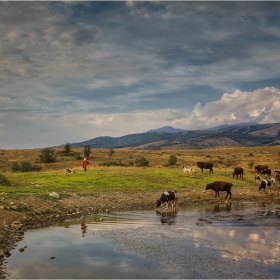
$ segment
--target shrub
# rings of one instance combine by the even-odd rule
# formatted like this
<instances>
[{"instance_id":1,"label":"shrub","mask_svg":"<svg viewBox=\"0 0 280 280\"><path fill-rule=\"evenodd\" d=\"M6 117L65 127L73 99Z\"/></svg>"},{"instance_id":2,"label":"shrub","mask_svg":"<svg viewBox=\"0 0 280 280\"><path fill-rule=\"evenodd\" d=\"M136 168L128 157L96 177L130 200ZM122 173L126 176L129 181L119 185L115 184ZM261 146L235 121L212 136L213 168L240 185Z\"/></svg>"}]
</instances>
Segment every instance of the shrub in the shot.
<instances>
[{"instance_id":1,"label":"shrub","mask_svg":"<svg viewBox=\"0 0 280 280\"><path fill-rule=\"evenodd\" d=\"M0 174L0 185L10 185L10 183L6 177L4 175Z\"/></svg>"},{"instance_id":2,"label":"shrub","mask_svg":"<svg viewBox=\"0 0 280 280\"><path fill-rule=\"evenodd\" d=\"M177 157L174 155L170 155L169 162L168 160L168 165L175 165L177 162Z\"/></svg>"},{"instance_id":3,"label":"shrub","mask_svg":"<svg viewBox=\"0 0 280 280\"><path fill-rule=\"evenodd\" d=\"M81 160L82 158L80 154L76 154L75 157L76 160Z\"/></svg>"},{"instance_id":4,"label":"shrub","mask_svg":"<svg viewBox=\"0 0 280 280\"><path fill-rule=\"evenodd\" d=\"M120 162L122 161L120 159L119 162L115 161L105 162L100 164L100 166L108 166L106 167L111 166L128 166L125 164Z\"/></svg>"},{"instance_id":5,"label":"shrub","mask_svg":"<svg viewBox=\"0 0 280 280\"><path fill-rule=\"evenodd\" d=\"M149 162L146 158L142 157L140 159L136 159L135 161L135 165L139 167L144 166L148 166L149 164Z\"/></svg>"},{"instance_id":6,"label":"shrub","mask_svg":"<svg viewBox=\"0 0 280 280\"><path fill-rule=\"evenodd\" d=\"M249 167L252 168L254 164L254 161L252 159L248 164Z\"/></svg>"},{"instance_id":7,"label":"shrub","mask_svg":"<svg viewBox=\"0 0 280 280\"><path fill-rule=\"evenodd\" d=\"M13 162L12 167L13 168L11 168L13 172L21 171L21 167L19 166L17 162Z\"/></svg>"},{"instance_id":8,"label":"shrub","mask_svg":"<svg viewBox=\"0 0 280 280\"><path fill-rule=\"evenodd\" d=\"M84 148L84 157L85 155L88 159L89 158L91 153L91 149L90 145L85 145Z\"/></svg>"},{"instance_id":9,"label":"shrub","mask_svg":"<svg viewBox=\"0 0 280 280\"><path fill-rule=\"evenodd\" d=\"M26 172L35 171L39 171L43 168L41 167L36 165L32 166L30 162L26 161L24 162L22 162L21 166L16 162L13 163L12 167L12 171L15 172Z\"/></svg>"},{"instance_id":10,"label":"shrub","mask_svg":"<svg viewBox=\"0 0 280 280\"><path fill-rule=\"evenodd\" d=\"M44 163L51 163L55 162L56 158L55 160L55 153L54 149L50 148L45 148L41 150L41 154L39 156L41 162Z\"/></svg>"}]
</instances>

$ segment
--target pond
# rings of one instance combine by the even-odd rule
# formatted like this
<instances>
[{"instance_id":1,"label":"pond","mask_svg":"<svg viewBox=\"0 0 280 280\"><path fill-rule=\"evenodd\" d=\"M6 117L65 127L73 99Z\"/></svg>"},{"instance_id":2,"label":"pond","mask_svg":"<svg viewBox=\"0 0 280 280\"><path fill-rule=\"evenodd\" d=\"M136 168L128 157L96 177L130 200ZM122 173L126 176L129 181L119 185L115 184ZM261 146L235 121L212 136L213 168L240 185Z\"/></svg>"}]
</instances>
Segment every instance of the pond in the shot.
<instances>
[{"instance_id":1,"label":"pond","mask_svg":"<svg viewBox=\"0 0 280 280\"><path fill-rule=\"evenodd\" d=\"M177 212L163 210L137 211L105 214L94 216L78 221L66 222L47 227L26 231L24 238L12 252L10 257L6 259L7 278L22 279L128 279L141 278L145 279L214 278L280 278L280 205L258 205L244 202L242 203L216 204L179 208Z\"/></svg>"}]
</instances>

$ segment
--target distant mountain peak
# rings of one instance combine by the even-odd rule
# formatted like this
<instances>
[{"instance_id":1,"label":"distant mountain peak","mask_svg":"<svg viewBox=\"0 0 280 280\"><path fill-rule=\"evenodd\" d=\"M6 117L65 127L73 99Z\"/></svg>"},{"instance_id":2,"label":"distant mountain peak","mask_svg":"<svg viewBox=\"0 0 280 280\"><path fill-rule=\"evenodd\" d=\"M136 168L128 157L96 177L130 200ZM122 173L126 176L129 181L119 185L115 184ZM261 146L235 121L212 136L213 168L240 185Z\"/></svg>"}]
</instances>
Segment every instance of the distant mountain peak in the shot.
<instances>
[{"instance_id":1,"label":"distant mountain peak","mask_svg":"<svg viewBox=\"0 0 280 280\"><path fill-rule=\"evenodd\" d=\"M146 133L161 132L172 133L176 133L185 131L187 130L181 129L177 129L170 126L166 126L156 129L147 131Z\"/></svg>"}]
</instances>

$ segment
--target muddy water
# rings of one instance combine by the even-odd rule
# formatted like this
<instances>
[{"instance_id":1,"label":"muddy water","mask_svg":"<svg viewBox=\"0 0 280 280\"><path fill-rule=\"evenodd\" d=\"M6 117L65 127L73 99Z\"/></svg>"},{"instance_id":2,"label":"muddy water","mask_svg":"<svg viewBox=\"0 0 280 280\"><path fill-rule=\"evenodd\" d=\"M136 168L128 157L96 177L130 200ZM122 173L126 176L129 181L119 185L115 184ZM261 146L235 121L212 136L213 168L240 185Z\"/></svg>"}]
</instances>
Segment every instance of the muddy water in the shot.
<instances>
[{"instance_id":1,"label":"muddy water","mask_svg":"<svg viewBox=\"0 0 280 280\"><path fill-rule=\"evenodd\" d=\"M6 259L8 278L65 279L87 279L99 278L107 279L164 278L168 279L189 278L280 278L280 270L280 205L257 205L250 203L233 203L180 208L176 213L163 209L159 211L139 211L103 214L79 221L63 223L49 227L27 231L24 238L12 252L11 256ZM23 253L18 250L24 248Z\"/></svg>"}]
</instances>

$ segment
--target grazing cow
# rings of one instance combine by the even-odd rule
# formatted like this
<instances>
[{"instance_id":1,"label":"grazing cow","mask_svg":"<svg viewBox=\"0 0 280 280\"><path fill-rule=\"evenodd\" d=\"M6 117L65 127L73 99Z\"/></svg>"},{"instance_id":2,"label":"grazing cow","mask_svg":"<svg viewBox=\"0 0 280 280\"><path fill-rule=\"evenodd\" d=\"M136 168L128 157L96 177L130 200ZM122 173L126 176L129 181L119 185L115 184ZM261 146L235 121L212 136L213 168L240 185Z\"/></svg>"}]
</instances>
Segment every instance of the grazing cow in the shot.
<instances>
[{"instance_id":1,"label":"grazing cow","mask_svg":"<svg viewBox=\"0 0 280 280\"><path fill-rule=\"evenodd\" d=\"M271 169L264 169L260 172L265 175L265 178L267 175L271 176Z\"/></svg>"},{"instance_id":2,"label":"grazing cow","mask_svg":"<svg viewBox=\"0 0 280 280\"><path fill-rule=\"evenodd\" d=\"M177 202L179 198L177 191L169 191L162 193L161 197L158 201L157 199L156 206L157 208L165 203L167 203L167 207L168 207L168 203L170 200L172 207L172 208L176 206L177 206Z\"/></svg>"},{"instance_id":3,"label":"grazing cow","mask_svg":"<svg viewBox=\"0 0 280 280\"><path fill-rule=\"evenodd\" d=\"M231 188L233 184L229 182L220 181L216 181L212 183L206 185L206 190L211 189L215 191L215 197L219 196L219 191L227 191L227 194L225 198L226 199L229 194L231 200Z\"/></svg>"},{"instance_id":4,"label":"grazing cow","mask_svg":"<svg viewBox=\"0 0 280 280\"><path fill-rule=\"evenodd\" d=\"M280 170L274 170L273 172L275 177L276 174L280 174Z\"/></svg>"},{"instance_id":5,"label":"grazing cow","mask_svg":"<svg viewBox=\"0 0 280 280\"><path fill-rule=\"evenodd\" d=\"M270 191L271 189L274 185L275 184L275 180L276 179L272 178L268 180L262 180L260 183L259 187L259 191L262 191L260 190L264 189L264 193L267 186L269 189Z\"/></svg>"},{"instance_id":6,"label":"grazing cow","mask_svg":"<svg viewBox=\"0 0 280 280\"><path fill-rule=\"evenodd\" d=\"M239 175L241 180L241 177L243 180L243 177L244 169L240 167L236 167L233 172L233 176L234 178L236 175L237 180Z\"/></svg>"},{"instance_id":7,"label":"grazing cow","mask_svg":"<svg viewBox=\"0 0 280 280\"><path fill-rule=\"evenodd\" d=\"M183 167L183 172L186 174L191 174L195 172L195 170L191 168L187 168L183 166L182 169Z\"/></svg>"},{"instance_id":8,"label":"grazing cow","mask_svg":"<svg viewBox=\"0 0 280 280\"><path fill-rule=\"evenodd\" d=\"M213 166L213 163L209 162L197 162L197 165L202 171L203 174L203 169L210 169L209 175L211 172L213 175L213 168L212 170Z\"/></svg>"},{"instance_id":9,"label":"grazing cow","mask_svg":"<svg viewBox=\"0 0 280 280\"><path fill-rule=\"evenodd\" d=\"M267 169L268 169L268 166L266 165L256 165L255 167L255 171L256 169L259 174L262 170Z\"/></svg>"},{"instance_id":10,"label":"grazing cow","mask_svg":"<svg viewBox=\"0 0 280 280\"><path fill-rule=\"evenodd\" d=\"M280 185L280 174L278 173L274 173L275 183L275 187L279 187Z\"/></svg>"}]
</instances>

